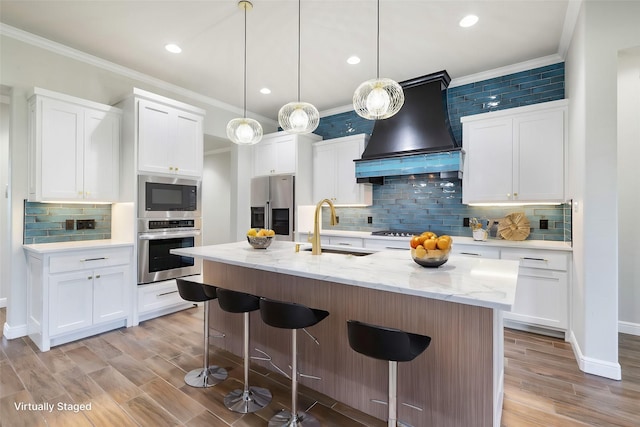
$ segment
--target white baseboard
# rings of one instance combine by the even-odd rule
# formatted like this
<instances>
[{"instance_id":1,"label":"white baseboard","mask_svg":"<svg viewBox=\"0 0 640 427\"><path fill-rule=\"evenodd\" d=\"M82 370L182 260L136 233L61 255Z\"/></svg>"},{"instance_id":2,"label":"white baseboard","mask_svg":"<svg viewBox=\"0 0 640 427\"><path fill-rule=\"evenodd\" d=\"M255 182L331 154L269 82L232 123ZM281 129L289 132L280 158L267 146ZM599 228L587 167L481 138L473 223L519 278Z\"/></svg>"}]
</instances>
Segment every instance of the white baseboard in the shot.
<instances>
[{"instance_id":1,"label":"white baseboard","mask_svg":"<svg viewBox=\"0 0 640 427\"><path fill-rule=\"evenodd\" d=\"M640 336L640 324L636 323L622 321L618 321L618 331L621 333L629 334L637 336Z\"/></svg>"},{"instance_id":2,"label":"white baseboard","mask_svg":"<svg viewBox=\"0 0 640 427\"><path fill-rule=\"evenodd\" d=\"M7 306L7 299L5 296L4 298L0 298L0 308L8 307Z\"/></svg>"},{"instance_id":3,"label":"white baseboard","mask_svg":"<svg viewBox=\"0 0 640 427\"><path fill-rule=\"evenodd\" d=\"M581 370L586 373L616 380L621 380L621 367L619 363L610 362L585 356L582 352L573 331L570 331L569 341L571 344L580 369Z\"/></svg>"},{"instance_id":4,"label":"white baseboard","mask_svg":"<svg viewBox=\"0 0 640 427\"><path fill-rule=\"evenodd\" d=\"M13 339L23 337L27 335L27 324L16 326L10 326L6 321L3 328L3 336L9 339Z\"/></svg>"}]
</instances>

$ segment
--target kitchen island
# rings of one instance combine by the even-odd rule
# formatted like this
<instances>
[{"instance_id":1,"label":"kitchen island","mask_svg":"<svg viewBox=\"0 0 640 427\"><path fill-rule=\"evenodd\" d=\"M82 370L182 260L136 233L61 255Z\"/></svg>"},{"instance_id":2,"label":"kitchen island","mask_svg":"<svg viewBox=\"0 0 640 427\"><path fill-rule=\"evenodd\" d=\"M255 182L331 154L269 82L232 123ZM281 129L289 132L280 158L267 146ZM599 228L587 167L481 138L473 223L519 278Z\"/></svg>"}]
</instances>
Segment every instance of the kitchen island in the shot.
<instances>
[{"instance_id":1,"label":"kitchen island","mask_svg":"<svg viewBox=\"0 0 640 427\"><path fill-rule=\"evenodd\" d=\"M398 401L421 409L399 404L398 419L415 426L499 426L502 403L503 379L503 354L502 311L511 309L515 296L519 262L515 261L470 258L451 256L447 264L435 269L422 268L411 260L409 251L393 250L376 252L365 257L330 253L315 256L306 250L295 251L296 243L275 241L267 250L255 250L245 242L171 250L176 254L204 259L204 283L275 299L294 302L329 311L331 315L308 331L320 341L320 346L303 334L298 340L300 372L323 379L300 378L301 383L330 397L381 419L386 418L386 407L371 400L387 400L387 363L360 355L348 346L346 320L353 319L431 336L431 346L412 362L400 363L398 370ZM257 348L269 354L275 364L285 370L289 364L290 344L288 331L267 327L255 315L251 325L251 348ZM214 343L240 356L242 350L242 318L223 312L213 303L210 314L212 327L225 333L227 337ZM274 369L265 361L263 366Z\"/></svg>"}]
</instances>

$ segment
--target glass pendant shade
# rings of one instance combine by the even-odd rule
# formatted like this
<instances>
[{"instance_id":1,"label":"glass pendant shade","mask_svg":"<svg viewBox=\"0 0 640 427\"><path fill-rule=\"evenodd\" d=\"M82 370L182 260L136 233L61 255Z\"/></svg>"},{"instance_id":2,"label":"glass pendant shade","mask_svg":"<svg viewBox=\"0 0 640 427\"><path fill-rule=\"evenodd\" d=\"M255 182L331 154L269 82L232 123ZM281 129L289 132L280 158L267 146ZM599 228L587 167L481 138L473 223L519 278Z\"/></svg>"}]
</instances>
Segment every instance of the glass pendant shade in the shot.
<instances>
[{"instance_id":1,"label":"glass pendant shade","mask_svg":"<svg viewBox=\"0 0 640 427\"><path fill-rule=\"evenodd\" d=\"M404 103L404 95L402 87L396 81L386 78L379 78L366 81L359 86L354 93L353 100L354 109L358 115L366 119L373 120L385 119L394 115L400 110Z\"/></svg>"},{"instance_id":2,"label":"glass pendant shade","mask_svg":"<svg viewBox=\"0 0 640 427\"><path fill-rule=\"evenodd\" d=\"M311 133L319 126L319 113L316 107L309 103L303 102L290 102L285 105L279 110L278 121L281 128L288 133L301 134Z\"/></svg>"},{"instance_id":3,"label":"glass pendant shade","mask_svg":"<svg viewBox=\"0 0 640 427\"><path fill-rule=\"evenodd\" d=\"M240 145L252 145L258 143L261 139L263 134L263 130L259 122L253 119L247 118L238 118L230 120L227 125L226 132L229 139L234 143Z\"/></svg>"}]
</instances>

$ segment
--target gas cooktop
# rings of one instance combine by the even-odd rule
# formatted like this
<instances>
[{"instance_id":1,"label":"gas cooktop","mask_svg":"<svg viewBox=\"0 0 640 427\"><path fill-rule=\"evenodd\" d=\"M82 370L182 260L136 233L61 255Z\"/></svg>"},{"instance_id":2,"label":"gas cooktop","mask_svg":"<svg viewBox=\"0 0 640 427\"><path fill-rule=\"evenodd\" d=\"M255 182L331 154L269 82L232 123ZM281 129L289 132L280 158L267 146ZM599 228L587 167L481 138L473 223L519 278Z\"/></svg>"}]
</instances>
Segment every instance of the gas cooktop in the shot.
<instances>
[{"instance_id":1,"label":"gas cooktop","mask_svg":"<svg viewBox=\"0 0 640 427\"><path fill-rule=\"evenodd\" d=\"M395 230L384 230L380 231L375 231L371 233L373 236L396 237L411 237L415 235L420 235L420 233L413 232L409 231Z\"/></svg>"}]
</instances>

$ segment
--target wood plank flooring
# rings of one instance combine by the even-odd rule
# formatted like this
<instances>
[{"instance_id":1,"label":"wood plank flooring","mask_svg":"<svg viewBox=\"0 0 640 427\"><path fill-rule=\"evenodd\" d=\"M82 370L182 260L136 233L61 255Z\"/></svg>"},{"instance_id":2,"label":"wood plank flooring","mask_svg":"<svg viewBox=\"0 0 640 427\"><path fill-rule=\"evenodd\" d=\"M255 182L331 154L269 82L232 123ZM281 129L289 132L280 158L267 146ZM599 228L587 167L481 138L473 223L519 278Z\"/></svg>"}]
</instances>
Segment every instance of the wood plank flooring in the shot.
<instances>
[{"instance_id":1,"label":"wood plank flooring","mask_svg":"<svg viewBox=\"0 0 640 427\"><path fill-rule=\"evenodd\" d=\"M226 411L222 399L229 390L241 387L242 371L240 358L215 348L216 338L211 338L211 363L223 366L229 370L229 379L213 388L197 389L184 385L185 372L202 366L202 307L192 309L144 322L137 327L113 331L94 337L56 347L45 353L40 352L28 338L6 340L3 336L0 346L0 427L69 426L185 426L242 427L265 426L272 415L290 404L289 379L260 369L251 371L250 384L269 388L274 396L273 402L261 411L243 416ZM561 340L513 330L505 330L505 396L502 419L502 426L640 426L640 337L620 334L619 341L623 381L614 381L582 373L578 368L569 344ZM350 427L384 427L386 423L303 387L300 391L299 404L318 418L323 426ZM5 320L5 309L0 309L0 326ZM26 408L16 409L17 404Z\"/></svg>"}]
</instances>

